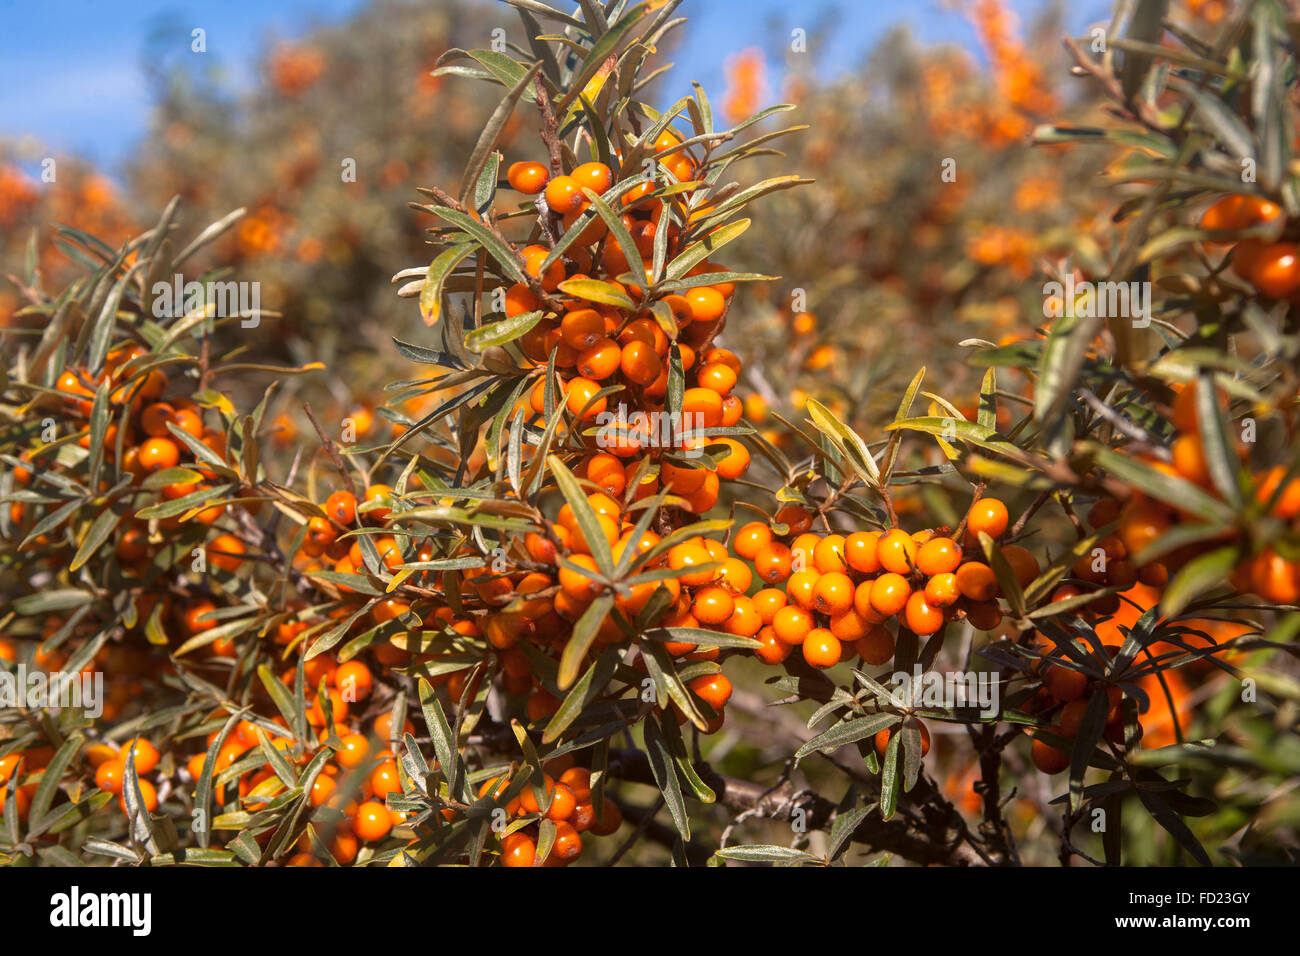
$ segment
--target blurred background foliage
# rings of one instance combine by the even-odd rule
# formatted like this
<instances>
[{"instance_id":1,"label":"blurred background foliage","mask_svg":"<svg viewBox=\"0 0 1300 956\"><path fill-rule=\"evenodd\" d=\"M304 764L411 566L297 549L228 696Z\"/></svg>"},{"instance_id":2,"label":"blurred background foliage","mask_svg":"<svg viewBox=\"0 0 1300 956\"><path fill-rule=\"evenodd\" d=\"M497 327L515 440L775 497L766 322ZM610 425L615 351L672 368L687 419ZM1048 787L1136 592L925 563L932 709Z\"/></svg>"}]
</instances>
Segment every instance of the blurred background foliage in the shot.
<instances>
[{"instance_id":1,"label":"blurred background foliage","mask_svg":"<svg viewBox=\"0 0 1300 956\"><path fill-rule=\"evenodd\" d=\"M1024 24L999 0L972 0L940 15L970 20L981 48L919 45L902 25L889 31L858 65L831 82L819 82L812 65L835 20L824 17L797 52L792 41L721 54L727 89L711 91L729 122L776 101L799 106L746 131L754 139L791 124L810 125L810 134L785 138L757 176L795 168L818 183L774 196L769 211L777 246L756 231L735 246L736 268L781 276L781 282L753 287L742 335L734 323L727 345L744 354L759 400L788 415L813 395L856 426L871 420L876 385L908 378L923 361L974 396L979 384L956 344L972 336L1000 342L1035 321L1034 263L1104 229L1105 215L1083 184L1096 175L1097 154L1071 147L1025 149L1034 125L1087 109L1056 86L1064 74L1062 5L1049 5ZM412 187L449 180L472 146L492 94L477 84L428 75L445 50L481 46L503 20L494 5L470 0L379 0L343 23L266 44L258 87L238 93L189 59L158 54L149 61L156 106L120 189L74 158L61 159L56 188L33 179L14 142L0 142L0 261L4 274L19 274L34 229L43 273L56 288L68 259L50 239L49 224L63 222L115 242L147 223L177 194L187 223L212 223L238 207L247 213L203 263L230 265L262 284L263 305L283 314L258 348L282 359L322 361L336 374L296 383L296 389L329 389L340 414L374 402L384 383L408 376L388 337L418 338L419 324L387 284L398 265L426 258L420 217L402 207L421 198ZM514 141L525 120L521 109L501 140L507 161L538 156L540 143ZM18 299L11 288L0 293L0 323L12 322ZM944 181L944 162L955 164L956 181ZM344 181L344 163L355 162L355 181Z\"/></svg>"}]
</instances>

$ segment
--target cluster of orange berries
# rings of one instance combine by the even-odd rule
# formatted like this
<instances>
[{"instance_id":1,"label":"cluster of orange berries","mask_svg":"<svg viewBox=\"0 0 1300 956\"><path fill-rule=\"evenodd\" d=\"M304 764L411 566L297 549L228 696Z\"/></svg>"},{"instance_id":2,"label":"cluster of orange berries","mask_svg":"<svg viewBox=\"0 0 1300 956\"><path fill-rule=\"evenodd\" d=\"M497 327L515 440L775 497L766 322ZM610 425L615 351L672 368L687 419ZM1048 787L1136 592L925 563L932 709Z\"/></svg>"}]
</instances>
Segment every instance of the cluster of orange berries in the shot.
<instances>
[{"instance_id":1,"label":"cluster of orange berries","mask_svg":"<svg viewBox=\"0 0 1300 956\"><path fill-rule=\"evenodd\" d=\"M1105 692L1109 700L1104 737L1114 743L1124 743L1125 731L1121 707L1123 695L1118 686L1094 687L1085 674L1048 662L1038 665L1044 685L1032 701L1037 712L1052 715L1053 723L1046 728L1048 733L1071 740L1077 736L1093 693ZM1070 764L1070 753L1053 745L1046 737L1036 733L1031 746L1031 759L1035 767L1044 774L1053 775L1066 770ZM1059 656L1059 649L1045 638L1040 638L1035 649L1047 656Z\"/></svg>"},{"instance_id":2,"label":"cluster of orange berries","mask_svg":"<svg viewBox=\"0 0 1300 956\"><path fill-rule=\"evenodd\" d=\"M517 341L524 356L539 367L554 359L562 397L570 413L579 421L595 420L607 410L609 395L618 393L629 415L663 413L667 396L671 348L675 345L688 380L682 405L683 422L696 422L701 428L729 427L739 423L744 407L733 391L742 367L731 351L708 347L721 328L735 284L729 281L688 286L648 302L638 276L630 276L626 252L599 216L592 216L588 225L543 272L550 248L535 243L520 251L530 283L518 283L505 290L504 309L507 318L541 310L547 313ZM667 257L675 256L681 229L673 217L687 223L709 214L711 206L687 207L693 188L688 187L661 201L652 196L656 183L639 175L635 185L619 194L622 225L644 261L654 255L658 231L665 230ZM527 194L544 193L546 213L558 217L566 231L590 210L583 188L602 196L616 186L613 172L603 162L588 162L554 178L537 162L512 164L506 177L512 188ZM692 183L699 168L675 132L666 129L653 144L659 165L674 183ZM654 441L636 424L602 429L596 444L620 459L634 459ZM716 477L679 474L673 490L690 498L691 511L708 510L716 501ZM561 283L598 279L602 291L591 301L560 289ZM522 406L529 415L544 416L546 381L540 378ZM720 267L706 260L690 268L685 279L722 272ZM720 437L736 456L749 457L740 442ZM632 309L608 303L610 292L633 303ZM683 446L688 451L703 443L699 436ZM652 267L646 267L645 282L653 279Z\"/></svg>"},{"instance_id":3,"label":"cluster of orange berries","mask_svg":"<svg viewBox=\"0 0 1300 956\"><path fill-rule=\"evenodd\" d=\"M97 388L108 382L109 419L103 440L105 460L115 461L121 449L121 470L138 482L156 472L175 467L192 455L168 428L169 423L223 457L225 453L225 435L204 426L202 409L188 397L162 401L169 384L167 375L157 367L146 370L138 361L146 355L144 348L129 344L109 351L102 370L97 376L82 368L68 368L57 378L56 391L62 398L62 408L78 426L77 446L89 450L91 445L90 417ZM21 528L29 518L34 525L38 514L28 513L26 501L11 502L9 520ZM20 486L31 484L31 467L16 466L13 477ZM165 487L175 497L193 492L201 485ZM200 520L209 525L219 517L219 509L200 512ZM44 468L39 449L24 455L24 459ZM126 410L125 431L119 436L119 421ZM37 543L49 544L48 537Z\"/></svg>"},{"instance_id":4,"label":"cluster of orange berries","mask_svg":"<svg viewBox=\"0 0 1300 956\"><path fill-rule=\"evenodd\" d=\"M1199 430L1195 385L1179 388L1170 417L1178 434L1170 446L1171 461L1149 460L1146 465L1192 483L1216 498L1221 494L1215 487ZM1240 563L1232 578L1232 585L1243 593L1251 593L1280 604L1300 603L1300 563L1286 557L1270 544ZM1130 554L1136 554L1188 515L1183 509L1135 490L1120 510L1118 535ZM1300 476L1289 476L1287 467L1280 465L1252 474L1251 491L1255 504L1271 518L1284 523L1292 536L1300 532ZM1241 537L1240 532L1229 530L1223 539L1186 545L1162 557L1158 576L1174 572L1197 556ZM1236 450L1242 460L1246 459L1250 447L1242 442ZM1144 583L1156 585L1163 582L1143 578Z\"/></svg>"},{"instance_id":5,"label":"cluster of orange berries","mask_svg":"<svg viewBox=\"0 0 1300 956\"><path fill-rule=\"evenodd\" d=\"M313 820L327 834L321 843L339 865L349 865L356 859L360 843L378 843L406 821L406 813L387 809L383 801L390 794L402 794L403 782L391 745L391 713L381 713L374 718L368 735L352 729L358 722L348 719L349 702L363 700L371 694L372 678L368 667L354 660L338 666L324 654L307 662L308 680L318 677L329 684L329 717L334 723L326 727L326 713L319 699L310 699L306 715L309 724L318 731L320 745L332 748L333 754L313 780L308 799L311 808L328 807ZM239 720L224 740L211 767L217 807L228 808L227 796L253 811L281 794L287 787L261 749L258 730L289 764L300 769L312 758L293 739L282 715L266 721ZM159 753L149 740L135 740L135 764L145 811L151 813L158 809L158 792L164 778L173 791L187 779L177 766L156 784L145 777L159 767ZM122 794L128 745L119 750L96 744L86 754L95 771L95 783L101 790L118 795L123 813L127 808ZM206 736L205 749L187 758L184 767L190 785L195 786L207 768L208 752L220 734L216 729ZM323 865L314 854L310 837L304 834L288 865ZM259 843L266 843L274 827L256 834ZM225 723L226 713L217 711L211 718ZM415 732L409 719L403 733Z\"/></svg>"},{"instance_id":6,"label":"cluster of orange berries","mask_svg":"<svg viewBox=\"0 0 1300 956\"><path fill-rule=\"evenodd\" d=\"M982 498L971 507L962 544L936 529L909 533L901 529L820 535L810 531L812 516L798 504L783 507L776 520L787 527L786 541L777 539L768 523L750 522L739 529L731 546L737 558L725 557L721 568L686 574L681 583L696 586L691 607L669 623L689 627L691 622L757 638L762 645L755 653L768 664L779 664L798 646L806 663L822 670L857 655L872 666L887 663L894 655L895 635L887 625L892 619L922 637L938 633L947 622L965 617L979 630L993 630L1003 619L997 601L1002 589L980 550L978 534L983 531L997 541L1006 533L1010 519L1005 504L996 498ZM1037 577L1040 564L1025 548L1008 544L1000 549L1022 586ZM669 565L677 570L712 561L706 545L688 541L669 552ZM752 576L767 585L748 596Z\"/></svg>"},{"instance_id":7,"label":"cluster of orange berries","mask_svg":"<svg viewBox=\"0 0 1300 956\"><path fill-rule=\"evenodd\" d=\"M1300 291L1300 245L1290 241L1269 241L1249 237L1232 244L1232 269L1265 297L1280 300L1292 300ZM1280 232L1283 226L1283 210L1279 205L1257 196L1234 194L1219 199L1204 212L1200 221L1201 228L1214 231L1235 232L1276 224Z\"/></svg>"},{"instance_id":8,"label":"cluster of orange berries","mask_svg":"<svg viewBox=\"0 0 1300 956\"><path fill-rule=\"evenodd\" d=\"M103 370L96 376L81 368L68 369L59 377L56 388L64 397L64 408L77 419L85 421L90 415L96 390L103 381L110 384L109 401L111 416L104 438L105 455L114 460L119 446L118 419L124 407L127 412L126 431L121 437L123 471L140 480L155 472L175 467L193 456L168 427L173 426L206 446L219 456L224 457L226 450L225 434L205 427L202 408L189 398L181 396L163 400L170 383L167 374L155 366L142 374L143 366L138 362L148 354L141 345L125 345L111 351L106 358ZM77 441L82 448L90 448L90 431L87 423ZM195 486L186 486L186 494L199 489Z\"/></svg>"},{"instance_id":9,"label":"cluster of orange berries","mask_svg":"<svg viewBox=\"0 0 1300 956\"><path fill-rule=\"evenodd\" d=\"M172 533L196 526L211 527L232 513L226 506L209 504L215 485L223 479L176 433L180 432L224 462L227 458L226 434L204 423L205 410L186 395L165 397L170 381L160 368L143 365L147 353L140 345L126 344L110 351L100 374L94 377L82 368L64 370L56 384L65 411L79 426L78 446L90 450L90 418L97 388L108 383L109 415L103 445L106 461L120 461L121 473L132 481L132 507L110 538L118 566L133 587L150 578L153 561L159 549L169 543ZM147 620L161 594L171 621L189 637L218 625L209 615L216 604L199 594L175 599L157 586L142 588L136 608L139 620ZM248 557L248 547L238 534L215 529L203 546L209 568L228 574L236 573ZM14 481L21 486L31 485L36 468L62 469L54 459L48 461L39 446L21 456L27 464L13 469ZM18 529L34 525L52 505L36 504L29 510L27 501L11 502L9 518ZM147 507L186 498L191 507L157 519L156 531L134 514ZM32 543L50 550L49 560L62 559L68 541L41 534ZM187 471L168 483L147 482L150 477L182 466ZM233 656L233 645L223 641L215 649L219 655ZM259 501L241 506L256 514Z\"/></svg>"},{"instance_id":10,"label":"cluster of orange berries","mask_svg":"<svg viewBox=\"0 0 1300 956\"><path fill-rule=\"evenodd\" d=\"M527 695L526 710L529 721L543 720L558 708L560 701L538 681L532 661L518 645L527 640L537 651L557 658L566 645L571 626L606 588L597 579L599 572L588 542L570 506L565 504L545 534L529 533L523 541L529 558L535 565L554 566L554 571L531 570L498 577L484 572L470 578L483 600L496 607L480 620L483 634L500 656L504 690L512 694ZM637 531L633 512L607 493L597 492L586 497L617 563L630 548L633 575L670 566L674 549L656 550L662 538L652 530ZM683 580L668 578L620 586L614 590L614 606L626 622L636 623L657 591L663 588L672 602L666 623L671 623L673 610L687 592ZM690 688L718 713L717 727L721 725L721 712L731 689L724 676L718 674L695 679ZM601 623L595 637L596 650L631 640L616 616L610 613ZM665 645L670 654L697 660L717 660L718 649L671 642Z\"/></svg>"},{"instance_id":11,"label":"cluster of orange berries","mask_svg":"<svg viewBox=\"0 0 1300 956\"><path fill-rule=\"evenodd\" d=\"M1086 520L1094 530L1120 521L1117 533L1105 536L1075 562L1070 571L1071 581L1058 586L1051 595L1052 602L1067 600L1084 594L1107 590L1116 592L1102 594L1078 608L1084 616L1111 616L1120 609L1120 595L1139 583L1154 588L1161 588L1168 582L1169 572L1167 565L1161 561L1151 561L1139 567L1133 563L1134 549L1130 546L1140 544L1125 506L1113 498L1106 497L1099 500L1087 511Z\"/></svg>"},{"instance_id":12,"label":"cluster of orange berries","mask_svg":"<svg viewBox=\"0 0 1300 956\"><path fill-rule=\"evenodd\" d=\"M618 804L607 798L603 804L603 815L598 814L591 793L591 770L574 765L571 756L547 762L542 785L542 802L533 786L527 787L506 803L505 811L514 821L500 834L501 862L505 867L564 866L575 861L583 851L582 834L589 831L595 835L611 835L621 825L622 815ZM511 784L510 776L496 776L482 782L477 793L480 798L503 796ZM538 857L539 827L541 820L552 820L555 830L549 852L544 859ZM558 779L552 776L552 772L558 772Z\"/></svg>"},{"instance_id":13,"label":"cluster of orange berries","mask_svg":"<svg viewBox=\"0 0 1300 956\"><path fill-rule=\"evenodd\" d=\"M45 745L13 751L0 758L0 818L4 817L8 802L11 797L10 787L13 786L12 798L15 804L18 819L25 821L28 817L31 802L40 784L40 777L54 755L54 749Z\"/></svg>"},{"instance_id":14,"label":"cluster of orange berries","mask_svg":"<svg viewBox=\"0 0 1300 956\"><path fill-rule=\"evenodd\" d=\"M105 677L105 695L99 702L102 718L110 721L119 719L137 708L139 698L147 683L161 679L170 666L163 657L138 644L109 642L101 646L75 677L79 679L93 678L98 670ZM50 674L60 673L64 678L74 677L66 672L65 665L94 634L95 625L88 621L79 622L66 637L53 646L48 645L68 624L62 615L51 615L45 619L39 640L0 636L0 660L16 665L21 662Z\"/></svg>"}]
</instances>

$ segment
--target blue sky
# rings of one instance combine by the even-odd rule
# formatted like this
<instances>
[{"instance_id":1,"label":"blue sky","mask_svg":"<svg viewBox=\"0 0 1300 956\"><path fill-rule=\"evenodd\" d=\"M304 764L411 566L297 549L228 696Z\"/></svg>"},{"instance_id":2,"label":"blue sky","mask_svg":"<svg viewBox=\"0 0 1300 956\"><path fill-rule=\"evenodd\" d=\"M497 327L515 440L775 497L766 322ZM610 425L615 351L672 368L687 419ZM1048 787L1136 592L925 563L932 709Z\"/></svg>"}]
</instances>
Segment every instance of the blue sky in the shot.
<instances>
[{"instance_id":1,"label":"blue sky","mask_svg":"<svg viewBox=\"0 0 1300 956\"><path fill-rule=\"evenodd\" d=\"M83 155L113 173L146 129L151 96L145 59L149 52L167 48L188 52L192 28L204 27L209 54L232 88L245 88L255 80L255 66L269 36L292 37L308 32L314 24L337 22L365 4L365 0L0 0L0 137L34 136L46 149ZM678 67L667 92L681 96L692 77L714 92L722 89L722 55L755 45L771 51L798 25L812 35L822 18L834 17L824 48L811 50L819 75L827 79L849 68L893 24L906 21L920 40L952 42L974 49L975 33L950 0L735 0L686 0L678 13L690 17L683 44L673 55ZM1068 21L1072 31L1106 16L1109 0L1070 0ZM1014 0L1013 5L1026 19L1042 0Z\"/></svg>"}]
</instances>

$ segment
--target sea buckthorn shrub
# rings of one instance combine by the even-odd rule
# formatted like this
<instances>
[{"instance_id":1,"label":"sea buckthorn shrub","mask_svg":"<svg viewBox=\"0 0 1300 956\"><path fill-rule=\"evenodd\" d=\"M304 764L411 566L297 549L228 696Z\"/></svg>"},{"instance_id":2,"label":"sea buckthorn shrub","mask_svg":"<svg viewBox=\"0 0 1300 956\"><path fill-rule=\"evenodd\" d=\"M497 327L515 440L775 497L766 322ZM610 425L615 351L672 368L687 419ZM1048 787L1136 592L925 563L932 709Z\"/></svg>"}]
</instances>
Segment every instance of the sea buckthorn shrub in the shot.
<instances>
[{"instance_id":1,"label":"sea buckthorn shrub","mask_svg":"<svg viewBox=\"0 0 1300 956\"><path fill-rule=\"evenodd\" d=\"M818 368L818 391L784 401L809 369L777 374L755 330L770 318L775 263L795 263L828 304L845 288L834 264L866 260L863 244L810 267L789 219L801 194L887 217L894 193L849 201L769 146L828 134L783 124L784 104L741 116L757 97L753 63L720 110L701 88L661 109L646 101L658 54L681 25L675 3L653 0L561 9L518 3L523 44L442 51L427 82L481 109L406 211L426 228L419 260L383 263L412 322L389 330L392 367L409 370L366 410L397 427L339 434L292 383L352 386L326 356L278 354L273 318L157 309L155 276L246 277L283 256L266 210L187 233L172 202L153 227L115 247L64 229L82 271L56 287L29 265L16 285L24 324L6 334L0 394L0 674L104 680L97 706L11 699L0 717L0 853L10 862L244 866L730 864L1133 864L1279 861L1293 854L1294 642L1300 611L1300 456L1297 452L1297 272L1288 12L1268 0L1241 9L1140 2L1090 43L1067 41L1077 77L1057 79L992 1L973 7L994 67L984 92L934 74L913 161L935 168L926 202L957 188L976 201L986 169L1106 168L1085 220L1036 207L1023 262L946 235L934 261L980 265L926 303L924 274L893 284L900 312L835 313L906 352L940 341L910 310L944 322L964 297L1013 297L1045 317L935 346L933 366L868 380L836 361ZM331 81L331 56L305 44L276 47L267 74L275 97L298 102ZM952 182L939 179L951 130L964 144ZM904 254L895 249L864 286L885 285Z\"/></svg>"}]
</instances>

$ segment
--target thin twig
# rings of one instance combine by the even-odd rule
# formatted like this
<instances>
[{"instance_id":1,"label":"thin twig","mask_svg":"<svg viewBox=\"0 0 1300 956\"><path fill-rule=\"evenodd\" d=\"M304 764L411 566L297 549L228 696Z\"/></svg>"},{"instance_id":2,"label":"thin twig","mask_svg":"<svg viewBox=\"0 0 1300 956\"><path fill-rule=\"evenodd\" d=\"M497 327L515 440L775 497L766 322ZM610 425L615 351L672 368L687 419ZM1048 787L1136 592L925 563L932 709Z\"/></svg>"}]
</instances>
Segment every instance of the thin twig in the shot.
<instances>
[{"instance_id":1,"label":"thin twig","mask_svg":"<svg viewBox=\"0 0 1300 956\"><path fill-rule=\"evenodd\" d=\"M326 434L313 412L309 403L304 403L303 407L305 412L315 429L328 456L347 484L349 491L359 502L363 497L358 486L331 438Z\"/></svg>"}]
</instances>

